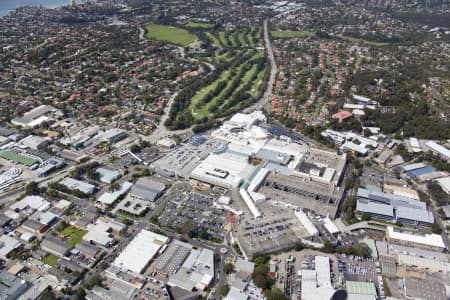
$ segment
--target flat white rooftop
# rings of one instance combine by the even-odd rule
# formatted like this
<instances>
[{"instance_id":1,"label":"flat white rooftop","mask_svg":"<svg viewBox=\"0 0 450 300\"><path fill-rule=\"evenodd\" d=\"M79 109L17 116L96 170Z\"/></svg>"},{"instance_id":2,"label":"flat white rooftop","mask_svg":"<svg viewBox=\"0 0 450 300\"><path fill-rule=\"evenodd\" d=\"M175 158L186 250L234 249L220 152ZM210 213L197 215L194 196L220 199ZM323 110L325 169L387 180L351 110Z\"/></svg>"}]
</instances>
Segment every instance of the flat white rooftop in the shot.
<instances>
[{"instance_id":1,"label":"flat white rooftop","mask_svg":"<svg viewBox=\"0 0 450 300\"><path fill-rule=\"evenodd\" d=\"M391 238L404 241L409 242L426 245L441 248L445 248L445 245L443 241L441 236L437 234L430 234L418 235L401 232L395 231L393 227L391 226L387 226L388 232L388 236Z\"/></svg>"},{"instance_id":2,"label":"flat white rooftop","mask_svg":"<svg viewBox=\"0 0 450 300\"><path fill-rule=\"evenodd\" d=\"M168 237L145 230L141 230L136 236L120 254L114 261L113 265L123 269L131 271L138 274L142 273L147 266L149 262L153 259L162 246L168 241Z\"/></svg>"},{"instance_id":3,"label":"flat white rooftop","mask_svg":"<svg viewBox=\"0 0 450 300\"><path fill-rule=\"evenodd\" d=\"M191 172L191 177L213 184L229 187L238 187L242 182L246 178L251 174L255 167L249 164L247 156L238 155L228 152L220 154L211 154L198 166Z\"/></svg>"}]
</instances>

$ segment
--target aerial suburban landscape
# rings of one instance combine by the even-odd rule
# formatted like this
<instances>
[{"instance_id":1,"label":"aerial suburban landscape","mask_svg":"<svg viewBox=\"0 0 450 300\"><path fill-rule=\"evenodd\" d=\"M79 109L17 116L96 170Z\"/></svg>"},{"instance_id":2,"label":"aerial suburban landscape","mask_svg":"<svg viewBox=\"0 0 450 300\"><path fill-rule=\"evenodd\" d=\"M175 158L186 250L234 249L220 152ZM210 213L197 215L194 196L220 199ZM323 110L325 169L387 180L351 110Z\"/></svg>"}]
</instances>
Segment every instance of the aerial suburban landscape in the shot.
<instances>
[{"instance_id":1,"label":"aerial suburban landscape","mask_svg":"<svg viewBox=\"0 0 450 300\"><path fill-rule=\"evenodd\" d=\"M0 3L0 300L62 299L115 300L171 299L176 300L218 299L233 300L390 300L403 299L450 300L450 2L446 0L121 0L21 1Z\"/></svg>"}]
</instances>

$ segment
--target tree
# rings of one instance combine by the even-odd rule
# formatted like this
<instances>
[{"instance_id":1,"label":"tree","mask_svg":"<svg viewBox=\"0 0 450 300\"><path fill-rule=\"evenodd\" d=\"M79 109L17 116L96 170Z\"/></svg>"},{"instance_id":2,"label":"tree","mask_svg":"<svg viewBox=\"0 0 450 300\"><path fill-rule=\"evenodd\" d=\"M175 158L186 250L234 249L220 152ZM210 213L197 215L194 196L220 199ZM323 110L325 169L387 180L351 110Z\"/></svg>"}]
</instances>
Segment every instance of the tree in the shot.
<instances>
[{"instance_id":1,"label":"tree","mask_svg":"<svg viewBox=\"0 0 450 300\"><path fill-rule=\"evenodd\" d=\"M365 221L369 221L371 219L369 215L366 213L365 212L362 216L362 220Z\"/></svg>"},{"instance_id":2,"label":"tree","mask_svg":"<svg viewBox=\"0 0 450 300\"><path fill-rule=\"evenodd\" d=\"M137 153L141 151L141 149L139 145L135 144L133 144L132 146L131 144L130 151L133 153Z\"/></svg>"},{"instance_id":3,"label":"tree","mask_svg":"<svg viewBox=\"0 0 450 300\"><path fill-rule=\"evenodd\" d=\"M33 181L26 185L26 189L25 191L26 195L39 195L40 191L39 188L38 183L37 183Z\"/></svg>"},{"instance_id":4,"label":"tree","mask_svg":"<svg viewBox=\"0 0 450 300\"><path fill-rule=\"evenodd\" d=\"M271 290L266 292L266 296L267 300L283 300L287 299L283 292L278 288L277 287L273 287Z\"/></svg>"},{"instance_id":5,"label":"tree","mask_svg":"<svg viewBox=\"0 0 450 300\"><path fill-rule=\"evenodd\" d=\"M436 234L441 234L442 232L442 230L438 223L436 221L432 224L431 231Z\"/></svg>"},{"instance_id":6,"label":"tree","mask_svg":"<svg viewBox=\"0 0 450 300\"><path fill-rule=\"evenodd\" d=\"M133 221L127 218L124 218L122 221L122 222L124 225L129 226L133 224Z\"/></svg>"},{"instance_id":7,"label":"tree","mask_svg":"<svg viewBox=\"0 0 450 300\"><path fill-rule=\"evenodd\" d=\"M233 266L234 267L232 263L228 263L224 264L224 265L223 269L226 274L230 274L233 270Z\"/></svg>"},{"instance_id":8,"label":"tree","mask_svg":"<svg viewBox=\"0 0 450 300\"><path fill-rule=\"evenodd\" d=\"M228 293L230 289L229 285L227 284L222 286L221 286L219 290L220 295L223 297L225 297Z\"/></svg>"},{"instance_id":9,"label":"tree","mask_svg":"<svg viewBox=\"0 0 450 300\"><path fill-rule=\"evenodd\" d=\"M77 299L75 300L81 300L85 299L86 293L84 289L80 287L81 288L78 288L75 298Z\"/></svg>"}]
</instances>

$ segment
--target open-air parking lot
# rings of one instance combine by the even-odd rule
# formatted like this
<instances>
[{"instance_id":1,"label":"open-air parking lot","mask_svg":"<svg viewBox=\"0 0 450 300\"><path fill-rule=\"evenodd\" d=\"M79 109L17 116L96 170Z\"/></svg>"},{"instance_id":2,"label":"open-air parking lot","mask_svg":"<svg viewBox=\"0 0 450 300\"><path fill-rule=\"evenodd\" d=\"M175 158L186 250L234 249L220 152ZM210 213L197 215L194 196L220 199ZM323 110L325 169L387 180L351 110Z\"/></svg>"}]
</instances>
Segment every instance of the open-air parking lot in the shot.
<instances>
[{"instance_id":1,"label":"open-air parking lot","mask_svg":"<svg viewBox=\"0 0 450 300\"><path fill-rule=\"evenodd\" d=\"M282 214L280 208L272 206L273 215L268 215L262 220L249 220L241 222L238 237L241 245L247 254L252 253L265 253L274 251L292 246L301 238L307 237L308 235L305 229L294 216L287 213Z\"/></svg>"},{"instance_id":2,"label":"open-air parking lot","mask_svg":"<svg viewBox=\"0 0 450 300\"><path fill-rule=\"evenodd\" d=\"M381 269L377 263L373 258L365 258L349 255L342 254L338 256L338 267L340 278L345 278L345 280L373 282L376 286L378 281L378 277L381 273Z\"/></svg>"},{"instance_id":3,"label":"open-air parking lot","mask_svg":"<svg viewBox=\"0 0 450 300\"><path fill-rule=\"evenodd\" d=\"M165 209L157 220L161 225L169 227L173 229L182 231L190 229L192 230L197 229L197 231L206 230L210 236L210 238L218 239L222 239L224 234L223 232L225 212L218 209L213 206L214 198L197 193L190 193L185 195L181 194L168 203Z\"/></svg>"}]
</instances>

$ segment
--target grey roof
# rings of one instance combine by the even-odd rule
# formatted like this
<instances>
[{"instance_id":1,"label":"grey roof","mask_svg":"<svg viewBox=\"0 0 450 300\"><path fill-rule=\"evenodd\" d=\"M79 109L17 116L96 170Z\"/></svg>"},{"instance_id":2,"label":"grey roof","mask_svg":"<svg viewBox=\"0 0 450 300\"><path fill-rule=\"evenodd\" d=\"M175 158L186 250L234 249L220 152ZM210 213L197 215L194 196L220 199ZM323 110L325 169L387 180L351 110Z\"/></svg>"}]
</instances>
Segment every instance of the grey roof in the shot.
<instances>
[{"instance_id":1,"label":"grey roof","mask_svg":"<svg viewBox=\"0 0 450 300\"><path fill-rule=\"evenodd\" d=\"M102 167L98 167L96 171L100 176L100 180L101 182L109 184L120 178L121 174L121 173L115 170L111 170L107 168Z\"/></svg>"},{"instance_id":2,"label":"grey roof","mask_svg":"<svg viewBox=\"0 0 450 300\"><path fill-rule=\"evenodd\" d=\"M164 252L155 262L153 266L157 269L162 271L168 274L175 274L183 263L189 254L193 246L189 244L176 240L174 240Z\"/></svg>"},{"instance_id":3,"label":"grey roof","mask_svg":"<svg viewBox=\"0 0 450 300\"><path fill-rule=\"evenodd\" d=\"M49 105L41 105L25 113L24 113L23 117L27 119L32 120L37 118L48 113L56 110L55 108Z\"/></svg>"},{"instance_id":4,"label":"grey roof","mask_svg":"<svg viewBox=\"0 0 450 300\"><path fill-rule=\"evenodd\" d=\"M21 295L29 288L30 284L26 281L21 278L14 276L10 274L5 270L0 272L0 299L17 299Z\"/></svg>"},{"instance_id":5,"label":"grey roof","mask_svg":"<svg viewBox=\"0 0 450 300\"><path fill-rule=\"evenodd\" d=\"M181 288L175 286L170 288L170 292L174 300L193 300L198 299L198 295L192 292L190 292Z\"/></svg>"},{"instance_id":6,"label":"grey roof","mask_svg":"<svg viewBox=\"0 0 450 300\"><path fill-rule=\"evenodd\" d=\"M59 183L67 187L68 189L73 190L78 190L87 195L92 194L95 188L95 186L85 182L81 181L68 177L66 177Z\"/></svg>"},{"instance_id":7,"label":"grey roof","mask_svg":"<svg viewBox=\"0 0 450 300\"><path fill-rule=\"evenodd\" d=\"M426 203L424 202L401 196L377 191L372 191L363 188L359 188L357 194L358 198L363 198L369 200L373 202L377 202L386 204L391 205L395 208L402 206L403 207L407 207L426 210Z\"/></svg>"},{"instance_id":8,"label":"grey roof","mask_svg":"<svg viewBox=\"0 0 450 300\"><path fill-rule=\"evenodd\" d=\"M142 178L137 181L137 182L131 189L130 193L134 196L142 198L147 201L154 201L159 194L164 191L165 187L165 185L159 182L146 178Z\"/></svg>"},{"instance_id":9,"label":"grey roof","mask_svg":"<svg viewBox=\"0 0 450 300\"><path fill-rule=\"evenodd\" d=\"M98 247L82 240L77 244L75 248L82 252L84 255L92 257L96 257L100 252L102 250Z\"/></svg>"},{"instance_id":10,"label":"grey roof","mask_svg":"<svg viewBox=\"0 0 450 300\"><path fill-rule=\"evenodd\" d=\"M8 217L3 214L0 214L0 226L3 226L9 223L12 219Z\"/></svg>"},{"instance_id":11,"label":"grey roof","mask_svg":"<svg viewBox=\"0 0 450 300\"><path fill-rule=\"evenodd\" d=\"M9 129L0 127L0 136L8 137L9 136L15 133L14 132L14 131Z\"/></svg>"},{"instance_id":12,"label":"grey roof","mask_svg":"<svg viewBox=\"0 0 450 300\"><path fill-rule=\"evenodd\" d=\"M238 258L235 264L236 269L239 271L241 271L247 273L252 273L254 269L254 263Z\"/></svg>"},{"instance_id":13,"label":"grey roof","mask_svg":"<svg viewBox=\"0 0 450 300\"><path fill-rule=\"evenodd\" d=\"M257 158L263 159L267 161L275 163L284 165L288 163L291 157L291 156L286 154L274 151L273 150L261 149L256 155Z\"/></svg>"},{"instance_id":14,"label":"grey roof","mask_svg":"<svg viewBox=\"0 0 450 300\"><path fill-rule=\"evenodd\" d=\"M42 249L56 255L64 256L72 247L67 243L59 238L52 236L47 236L40 244Z\"/></svg>"},{"instance_id":15,"label":"grey roof","mask_svg":"<svg viewBox=\"0 0 450 300\"><path fill-rule=\"evenodd\" d=\"M39 230L41 227L42 226L40 222L36 220L30 219L29 219L23 223L22 226L34 231L39 231Z\"/></svg>"},{"instance_id":16,"label":"grey roof","mask_svg":"<svg viewBox=\"0 0 450 300\"><path fill-rule=\"evenodd\" d=\"M444 214L447 219L449 219L450 217L450 205L445 205L447 206L443 206L442 209Z\"/></svg>"},{"instance_id":17,"label":"grey roof","mask_svg":"<svg viewBox=\"0 0 450 300\"><path fill-rule=\"evenodd\" d=\"M360 199L357 201L357 205L356 210L358 211L377 214L392 217L394 217L394 211L391 205L388 205L370 201L362 200L364 199Z\"/></svg>"},{"instance_id":18,"label":"grey roof","mask_svg":"<svg viewBox=\"0 0 450 300\"><path fill-rule=\"evenodd\" d=\"M416 221L421 222L430 223L430 224L434 222L434 218L432 213L426 210L418 209L407 207L400 206L396 209L396 213L397 219L407 219Z\"/></svg>"}]
</instances>

